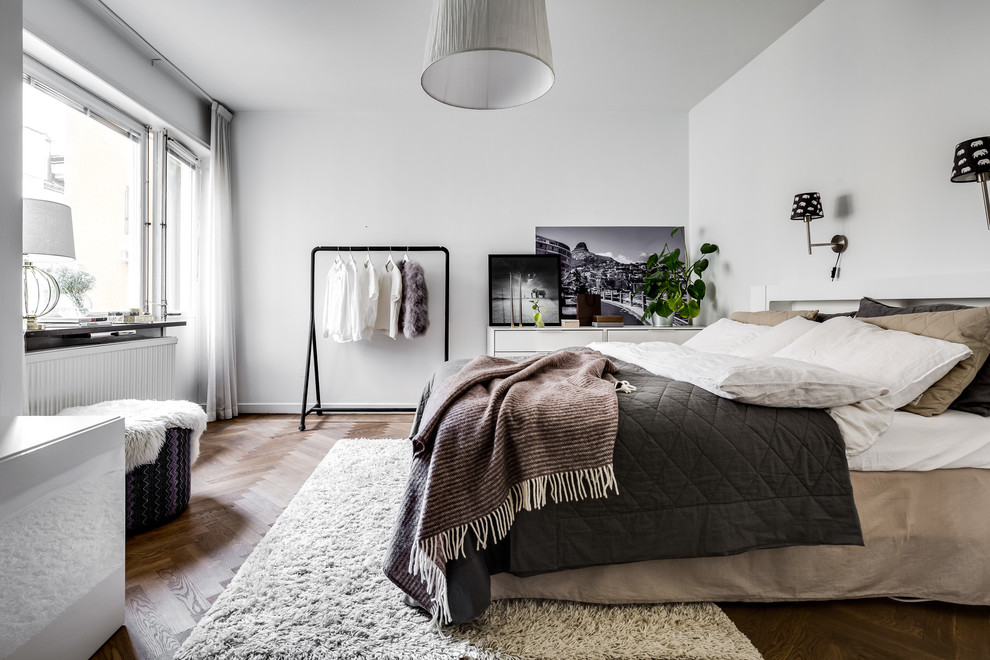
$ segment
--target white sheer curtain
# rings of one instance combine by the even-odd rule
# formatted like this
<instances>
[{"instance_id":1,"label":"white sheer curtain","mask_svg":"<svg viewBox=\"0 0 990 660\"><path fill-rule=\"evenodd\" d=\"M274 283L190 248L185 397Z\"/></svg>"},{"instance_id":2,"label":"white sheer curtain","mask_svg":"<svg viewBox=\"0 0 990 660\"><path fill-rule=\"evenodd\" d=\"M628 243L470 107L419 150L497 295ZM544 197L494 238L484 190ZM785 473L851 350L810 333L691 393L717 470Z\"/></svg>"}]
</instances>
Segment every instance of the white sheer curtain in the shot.
<instances>
[{"instance_id":1,"label":"white sheer curtain","mask_svg":"<svg viewBox=\"0 0 990 660\"><path fill-rule=\"evenodd\" d=\"M206 410L209 421L231 418L237 416L236 355L234 312L233 262L233 236L230 129L232 113L214 100L212 105L210 146L211 154L207 193L208 200L204 220L202 250L203 287L201 293L201 304L206 373Z\"/></svg>"}]
</instances>

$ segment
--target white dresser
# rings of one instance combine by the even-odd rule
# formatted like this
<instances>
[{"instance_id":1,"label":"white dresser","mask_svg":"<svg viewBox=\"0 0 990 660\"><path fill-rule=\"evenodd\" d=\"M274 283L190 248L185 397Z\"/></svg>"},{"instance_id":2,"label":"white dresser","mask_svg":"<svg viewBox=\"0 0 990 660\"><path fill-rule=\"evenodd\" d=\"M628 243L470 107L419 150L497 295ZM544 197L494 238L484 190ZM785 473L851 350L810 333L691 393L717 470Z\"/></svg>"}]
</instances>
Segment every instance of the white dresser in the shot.
<instances>
[{"instance_id":1,"label":"white dresser","mask_svg":"<svg viewBox=\"0 0 990 660\"><path fill-rule=\"evenodd\" d=\"M530 327L515 328L502 326L488 326L487 354L491 356L526 355L544 353L575 346L584 346L593 342L640 342L663 341L680 344L703 328L694 326L664 327L640 326L629 326L610 328L588 327L571 328L555 327L546 327L542 328Z\"/></svg>"},{"instance_id":2,"label":"white dresser","mask_svg":"<svg viewBox=\"0 0 990 660\"><path fill-rule=\"evenodd\" d=\"M90 658L124 622L125 499L124 422L120 417L0 417L0 658L12 660L48 659L69 660Z\"/></svg>"}]
</instances>

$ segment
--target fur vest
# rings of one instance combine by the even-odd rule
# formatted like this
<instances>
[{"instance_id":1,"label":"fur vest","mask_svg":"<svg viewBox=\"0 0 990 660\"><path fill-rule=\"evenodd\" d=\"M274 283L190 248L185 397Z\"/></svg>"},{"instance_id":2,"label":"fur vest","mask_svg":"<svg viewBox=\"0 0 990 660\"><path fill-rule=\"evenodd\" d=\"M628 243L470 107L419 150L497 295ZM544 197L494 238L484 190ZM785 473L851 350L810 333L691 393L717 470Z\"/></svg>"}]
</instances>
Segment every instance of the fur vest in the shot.
<instances>
[{"instance_id":1,"label":"fur vest","mask_svg":"<svg viewBox=\"0 0 990 660\"><path fill-rule=\"evenodd\" d=\"M403 286L399 320L400 326L405 337L409 339L425 334L429 326L428 301L428 294L424 270L418 262L406 261L399 264Z\"/></svg>"}]
</instances>

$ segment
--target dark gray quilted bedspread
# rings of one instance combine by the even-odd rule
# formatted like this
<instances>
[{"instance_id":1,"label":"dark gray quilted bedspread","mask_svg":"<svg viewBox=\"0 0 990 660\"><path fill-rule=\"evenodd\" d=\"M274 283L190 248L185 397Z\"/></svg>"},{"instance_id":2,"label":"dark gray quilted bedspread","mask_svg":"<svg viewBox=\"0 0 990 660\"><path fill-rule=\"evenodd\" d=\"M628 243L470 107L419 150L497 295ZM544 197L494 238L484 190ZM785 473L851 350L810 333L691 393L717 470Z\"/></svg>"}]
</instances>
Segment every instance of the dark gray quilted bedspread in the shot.
<instances>
[{"instance_id":1,"label":"dark gray quilted bedspread","mask_svg":"<svg viewBox=\"0 0 990 660\"><path fill-rule=\"evenodd\" d=\"M862 535L853 499L843 442L834 421L822 410L766 408L725 400L692 385L657 377L634 365L614 360L621 370L615 376L636 386L637 392L618 395L620 419L613 463L620 494L603 499L547 505L543 510L518 513L506 546L453 563L451 594L466 593L462 606L452 599L456 620L465 620L480 613L487 603L488 574L504 570L522 574L592 565L678 557L730 555L753 549L797 545L842 544L862 545ZM460 363L447 363L434 375L437 381L458 368Z\"/></svg>"},{"instance_id":2,"label":"dark gray quilted bedspread","mask_svg":"<svg viewBox=\"0 0 990 660\"><path fill-rule=\"evenodd\" d=\"M727 555L752 549L794 545L862 544L862 536L853 499L843 441L833 420L821 410L771 408L742 404L721 398L688 384L657 377L635 366L615 360L621 371L615 377L630 381L638 391L619 395L620 420L613 462L620 495L559 504L537 511L519 513L511 533L510 559L512 572L530 572L650 559Z\"/></svg>"}]
</instances>

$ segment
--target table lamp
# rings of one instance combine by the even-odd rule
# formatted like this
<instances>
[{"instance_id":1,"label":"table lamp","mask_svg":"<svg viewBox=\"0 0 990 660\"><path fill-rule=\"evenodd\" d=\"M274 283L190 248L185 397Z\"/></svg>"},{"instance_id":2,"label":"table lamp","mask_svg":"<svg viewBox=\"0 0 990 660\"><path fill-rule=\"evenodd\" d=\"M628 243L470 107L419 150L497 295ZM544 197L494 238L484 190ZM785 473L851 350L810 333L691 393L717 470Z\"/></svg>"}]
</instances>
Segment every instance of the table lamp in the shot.
<instances>
[{"instance_id":1,"label":"table lamp","mask_svg":"<svg viewBox=\"0 0 990 660\"><path fill-rule=\"evenodd\" d=\"M35 260L49 262L75 259L71 212L69 207L61 203L36 199L23 199L23 226L22 253L24 257L23 275L24 291L24 317L27 322L27 330L44 329L36 320L55 309L60 297L59 284L50 273L34 265Z\"/></svg>"}]
</instances>

